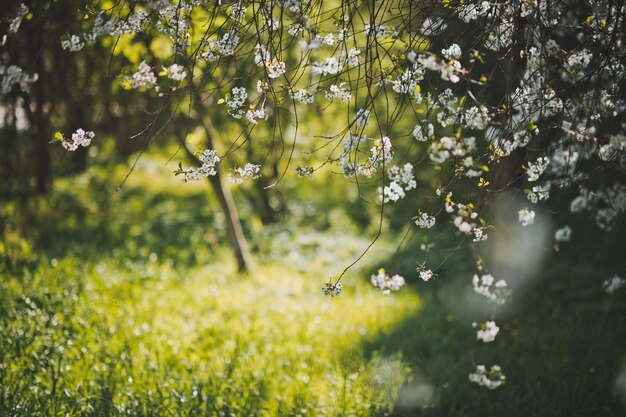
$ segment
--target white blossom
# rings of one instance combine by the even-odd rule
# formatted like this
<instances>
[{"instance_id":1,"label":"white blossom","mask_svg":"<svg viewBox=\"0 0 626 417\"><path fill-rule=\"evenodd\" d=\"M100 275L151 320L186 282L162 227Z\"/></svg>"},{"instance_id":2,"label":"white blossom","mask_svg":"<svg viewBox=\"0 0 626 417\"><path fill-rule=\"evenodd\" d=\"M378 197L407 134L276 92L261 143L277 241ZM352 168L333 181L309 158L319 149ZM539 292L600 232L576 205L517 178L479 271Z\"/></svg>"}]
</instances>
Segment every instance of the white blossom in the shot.
<instances>
[{"instance_id":1,"label":"white blossom","mask_svg":"<svg viewBox=\"0 0 626 417\"><path fill-rule=\"evenodd\" d=\"M19 66L13 65L6 67L0 63L0 94L7 94L10 92L14 85L22 82L27 83L32 83L38 80L39 77L37 73L30 75L26 74Z\"/></svg>"},{"instance_id":2,"label":"white blossom","mask_svg":"<svg viewBox=\"0 0 626 417\"><path fill-rule=\"evenodd\" d=\"M145 62L147 61L142 61L139 66L137 71L132 76L132 88L137 88L156 84L157 79L153 72L151 67Z\"/></svg>"},{"instance_id":3,"label":"white blossom","mask_svg":"<svg viewBox=\"0 0 626 417\"><path fill-rule=\"evenodd\" d=\"M227 175L227 179L232 183L239 184L243 182L245 178L249 178L254 179L259 178L260 174L261 165L249 163L245 163L247 164L242 168L238 167L231 172Z\"/></svg>"},{"instance_id":4,"label":"white blossom","mask_svg":"<svg viewBox=\"0 0 626 417\"><path fill-rule=\"evenodd\" d=\"M443 56L449 60L457 60L461 57L462 53L462 51L459 45L455 43L451 44L447 49L442 49L441 53L442 53Z\"/></svg>"},{"instance_id":5,"label":"white blossom","mask_svg":"<svg viewBox=\"0 0 626 417\"><path fill-rule=\"evenodd\" d=\"M311 71L312 75L323 75L321 76L330 75L334 75L339 73L342 69L342 65L337 59L333 57L328 57L324 63L314 62Z\"/></svg>"},{"instance_id":6,"label":"white blossom","mask_svg":"<svg viewBox=\"0 0 626 417\"><path fill-rule=\"evenodd\" d=\"M343 284L340 282L335 283L337 284L332 284L330 281L322 286L322 290L323 294L327 296L334 297L340 295L343 291Z\"/></svg>"},{"instance_id":7,"label":"white blossom","mask_svg":"<svg viewBox=\"0 0 626 417\"><path fill-rule=\"evenodd\" d=\"M62 48L71 52L75 52L81 50L85 45L85 43L81 40L79 36L75 35L71 35L68 39L63 40L61 43Z\"/></svg>"},{"instance_id":8,"label":"white blossom","mask_svg":"<svg viewBox=\"0 0 626 417\"><path fill-rule=\"evenodd\" d=\"M286 73L286 66L285 62L277 60L275 58L270 61L267 61L265 65L267 70L268 78L277 78L282 75Z\"/></svg>"},{"instance_id":9,"label":"white blossom","mask_svg":"<svg viewBox=\"0 0 626 417\"><path fill-rule=\"evenodd\" d=\"M491 302L498 304L504 304L508 295L506 288L508 284L503 280L498 280L497 282L491 274L485 274L479 277L476 273L473 277L472 282L475 292L487 298Z\"/></svg>"},{"instance_id":10,"label":"white blossom","mask_svg":"<svg viewBox=\"0 0 626 417\"><path fill-rule=\"evenodd\" d=\"M238 119L242 118L245 112L243 107L248 95L247 90L243 87L233 87L231 90L231 97L226 97L225 101L228 108L228 113L233 117Z\"/></svg>"},{"instance_id":11,"label":"white blossom","mask_svg":"<svg viewBox=\"0 0 626 417\"><path fill-rule=\"evenodd\" d=\"M63 139L62 142L62 146L69 151L73 151L77 150L79 146L86 147L90 146L91 140L95 137L95 133L91 131L86 131L80 128L76 130L77 131L71 135L71 140Z\"/></svg>"},{"instance_id":12,"label":"white blossom","mask_svg":"<svg viewBox=\"0 0 626 417\"><path fill-rule=\"evenodd\" d=\"M626 280L625 280L617 275L616 275L611 278L607 279L603 284L603 287L606 293L611 295L625 286L626 286Z\"/></svg>"},{"instance_id":13,"label":"white blossom","mask_svg":"<svg viewBox=\"0 0 626 417\"><path fill-rule=\"evenodd\" d=\"M332 84L326 92L325 97L330 101L336 98L343 102L347 102L351 100L352 96L349 90L343 87L344 83L340 85Z\"/></svg>"},{"instance_id":14,"label":"white blossom","mask_svg":"<svg viewBox=\"0 0 626 417\"><path fill-rule=\"evenodd\" d=\"M550 161L547 157L540 157L533 163L529 163L527 169L528 181L532 182L537 180L542 173L546 170Z\"/></svg>"},{"instance_id":15,"label":"white blossom","mask_svg":"<svg viewBox=\"0 0 626 417\"><path fill-rule=\"evenodd\" d=\"M200 168L183 168L179 163L179 169L175 171L175 175L182 175L182 181L185 182L195 181L199 180L203 176L205 177L217 175L216 167L220 160L220 159L215 150L207 149L198 155L198 160L200 164Z\"/></svg>"},{"instance_id":16,"label":"white blossom","mask_svg":"<svg viewBox=\"0 0 626 417\"><path fill-rule=\"evenodd\" d=\"M314 101L315 96L307 91L306 89L300 89L292 94L292 96L294 100L304 104L312 104Z\"/></svg>"},{"instance_id":17,"label":"white blossom","mask_svg":"<svg viewBox=\"0 0 626 417\"><path fill-rule=\"evenodd\" d=\"M424 134L421 124L420 126L419 124L415 126L412 133L415 139L422 142L427 141L434 133L434 127L433 125L429 123L427 132Z\"/></svg>"},{"instance_id":18,"label":"white blossom","mask_svg":"<svg viewBox=\"0 0 626 417\"><path fill-rule=\"evenodd\" d=\"M19 29L20 26L23 19L29 12L29 8L23 3L19 3L16 13L10 21L8 33L16 33Z\"/></svg>"},{"instance_id":19,"label":"white blossom","mask_svg":"<svg viewBox=\"0 0 626 417\"><path fill-rule=\"evenodd\" d=\"M356 126L361 129L363 129L368 123L371 113L369 110L365 109L359 109L356 114L355 121Z\"/></svg>"},{"instance_id":20,"label":"white blossom","mask_svg":"<svg viewBox=\"0 0 626 417\"><path fill-rule=\"evenodd\" d=\"M419 227L422 228L430 228L434 226L436 221L434 216L432 216L427 213L421 212L421 214L420 212L415 220L415 224Z\"/></svg>"},{"instance_id":21,"label":"white blossom","mask_svg":"<svg viewBox=\"0 0 626 417\"><path fill-rule=\"evenodd\" d=\"M491 366L491 367L488 371L484 365L478 365L473 373L469 373L469 381L478 385L483 386L491 390L495 389L499 387L504 384L506 379L504 375L501 370L500 366L496 365Z\"/></svg>"},{"instance_id":22,"label":"white blossom","mask_svg":"<svg viewBox=\"0 0 626 417\"><path fill-rule=\"evenodd\" d=\"M386 274L385 270L382 268L377 271L377 273L371 276L371 282L373 286L382 291L383 294L388 294L393 291L393 292L397 291L404 286L405 282L404 278L400 275L396 275L390 276Z\"/></svg>"},{"instance_id":23,"label":"white blossom","mask_svg":"<svg viewBox=\"0 0 626 417\"><path fill-rule=\"evenodd\" d=\"M421 279L426 282L432 279L437 277L437 274L435 273L431 270L427 268L423 265L421 265L417 268L417 272L419 273L420 280ZM432 248L432 243L431 246Z\"/></svg>"},{"instance_id":24,"label":"white blossom","mask_svg":"<svg viewBox=\"0 0 626 417\"><path fill-rule=\"evenodd\" d=\"M556 230L554 238L556 242L569 242L571 239L572 229L571 227L567 225L563 227Z\"/></svg>"},{"instance_id":25,"label":"white blossom","mask_svg":"<svg viewBox=\"0 0 626 417\"><path fill-rule=\"evenodd\" d=\"M479 325L473 322L473 327L478 328L476 336L478 341L479 340L485 343L489 343L494 341L496 337L499 332L499 328L494 321L487 321Z\"/></svg>"},{"instance_id":26,"label":"white blossom","mask_svg":"<svg viewBox=\"0 0 626 417\"><path fill-rule=\"evenodd\" d=\"M167 70L167 77L171 79L176 81L180 81L184 80L186 76L186 72L184 71L184 67L181 65L176 64L172 64Z\"/></svg>"},{"instance_id":27,"label":"white blossom","mask_svg":"<svg viewBox=\"0 0 626 417\"><path fill-rule=\"evenodd\" d=\"M522 226L525 227L530 225L534 223L535 215L534 211L529 210L525 208L518 211L518 219Z\"/></svg>"}]
</instances>

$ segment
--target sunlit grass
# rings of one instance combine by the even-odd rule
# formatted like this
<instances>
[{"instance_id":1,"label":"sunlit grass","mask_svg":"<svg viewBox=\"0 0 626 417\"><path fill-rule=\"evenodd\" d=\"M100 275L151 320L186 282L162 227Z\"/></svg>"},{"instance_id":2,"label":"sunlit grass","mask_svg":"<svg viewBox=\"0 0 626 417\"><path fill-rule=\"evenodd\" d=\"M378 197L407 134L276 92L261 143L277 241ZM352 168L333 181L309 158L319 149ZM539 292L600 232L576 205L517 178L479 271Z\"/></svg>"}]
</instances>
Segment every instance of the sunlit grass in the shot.
<instances>
[{"instance_id":1,"label":"sunlit grass","mask_svg":"<svg viewBox=\"0 0 626 417\"><path fill-rule=\"evenodd\" d=\"M2 377L6 404L20 416L55 408L57 413L73 415L88 411L102 413L106 408L122 413L208 413L212 415L294 415L302 412L334 415L339 409L350 415L367 415L392 408L396 394L409 370L400 357L366 356L360 346L369 339L389 331L407 315L417 314L420 300L411 292L385 297L363 284L350 283L340 301L322 297L318 277L293 272L276 265L260 267L251 277L236 276L227 264L209 265L181 273L154 257L145 264L102 262L80 274L79 260L71 259L40 266L22 285L15 279L4 280L3 284L10 320L4 319Z\"/></svg>"}]
</instances>

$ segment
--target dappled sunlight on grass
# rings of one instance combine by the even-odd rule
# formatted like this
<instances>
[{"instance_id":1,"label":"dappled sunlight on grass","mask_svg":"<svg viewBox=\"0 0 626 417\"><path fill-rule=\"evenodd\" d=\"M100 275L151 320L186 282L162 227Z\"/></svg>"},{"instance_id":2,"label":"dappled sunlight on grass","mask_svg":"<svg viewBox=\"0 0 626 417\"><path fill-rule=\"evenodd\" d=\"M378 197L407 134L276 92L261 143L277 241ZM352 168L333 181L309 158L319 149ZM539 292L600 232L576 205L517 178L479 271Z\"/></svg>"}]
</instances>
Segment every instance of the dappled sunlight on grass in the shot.
<instances>
[{"instance_id":1,"label":"dappled sunlight on grass","mask_svg":"<svg viewBox=\"0 0 626 417\"><path fill-rule=\"evenodd\" d=\"M42 266L22 285L13 279L3 282L18 314L6 323L2 374L10 391L23 393L13 397L26 413L53 406L72 414L91 409L102 410L103 388L109 391L109 406L118 411L132 413L153 409L161 413L185 409L199 412L248 414L295 415L301 409L334 415L338 409L356 415L367 415L376 410L390 409L409 369L399 356L385 357L364 353L360 346L364 340L389 331L407 315L417 314L420 303L415 293L407 292L385 297L362 283L346 282L346 293L333 300L322 296L318 277L290 271L278 265L261 266L251 277L236 276L229 265L215 264L181 272L153 257L146 263L127 263L121 268L117 262L101 262L81 275L75 274L78 260L70 259ZM35 367L28 359L16 362L6 360L17 355L17 335L31 331L31 340L19 348L22 358L39 355L47 361Z\"/></svg>"}]
</instances>

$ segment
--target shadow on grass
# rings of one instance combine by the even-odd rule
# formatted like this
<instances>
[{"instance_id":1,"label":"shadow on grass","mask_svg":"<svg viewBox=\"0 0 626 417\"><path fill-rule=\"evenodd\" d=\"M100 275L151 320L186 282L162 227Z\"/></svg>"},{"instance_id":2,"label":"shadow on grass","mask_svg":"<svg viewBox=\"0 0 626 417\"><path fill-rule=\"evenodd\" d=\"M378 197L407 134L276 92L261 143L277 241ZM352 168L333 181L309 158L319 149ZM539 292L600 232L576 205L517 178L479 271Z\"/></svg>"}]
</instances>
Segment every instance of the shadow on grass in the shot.
<instances>
[{"instance_id":1,"label":"shadow on grass","mask_svg":"<svg viewBox=\"0 0 626 417\"><path fill-rule=\"evenodd\" d=\"M471 307L481 297L471 293L471 277L475 271L470 258L460 253L453 264L447 263L438 280L409 287L413 291L419 290L423 305L418 315L406 318L389 333L376 335L363 343L363 351L370 357L375 353L388 356L400 353L413 372L399 392L394 411L395 416L615 416L626 412L619 404L626 392L616 392L616 382L626 366L626 294L607 295L602 288L602 281L623 269L624 263L619 254L619 238L609 238L599 243L593 255L585 255L588 245L575 245L548 256L544 267L528 285L515 291L508 310L498 312L494 317L501 331L494 342L485 344L476 340L472 323L491 319L491 312ZM479 364L501 366L507 378L506 384L493 391L470 383L467 376ZM408 272L409 266L406 257L399 256L384 263Z\"/></svg>"}]
</instances>

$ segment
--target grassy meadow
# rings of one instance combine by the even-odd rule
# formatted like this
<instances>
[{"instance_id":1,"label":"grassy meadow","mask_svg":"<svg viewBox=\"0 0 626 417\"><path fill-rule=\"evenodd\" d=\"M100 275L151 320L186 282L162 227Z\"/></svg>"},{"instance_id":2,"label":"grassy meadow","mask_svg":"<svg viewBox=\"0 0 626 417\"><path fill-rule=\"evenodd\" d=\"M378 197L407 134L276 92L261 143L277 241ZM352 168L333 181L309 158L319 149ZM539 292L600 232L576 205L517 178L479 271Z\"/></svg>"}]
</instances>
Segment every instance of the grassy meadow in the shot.
<instances>
[{"instance_id":1,"label":"grassy meadow","mask_svg":"<svg viewBox=\"0 0 626 417\"><path fill-rule=\"evenodd\" d=\"M626 298L623 292L610 296L602 291L601 281L623 270L623 239L599 237L589 253L590 242L575 242L556 251L546 242L523 284L518 285L508 308L495 314L501 331L493 344L478 343L471 322L488 320L493 313L470 288L475 268L471 251L452 238L427 253L419 249L423 238L414 236L398 249L402 235L379 240L365 258L344 276L344 294L333 299L322 296L321 285L349 265L369 243L377 224L366 225L316 192L316 182L300 188L285 184L285 196L311 195L306 204L295 201L277 225L264 226L253 220L241 191L234 191L255 258L255 270L244 276L237 274L226 243L225 227L206 183L182 184L160 155L145 155L119 191L114 191L128 172L128 161L103 160L81 175L57 180L52 195L36 199L3 201L0 210L3 232L0 253L0 416L557 416L616 416L624 412L626 392ZM493 392L470 383L467 376L477 364L500 364L506 375L507 383ZM369 276L380 267L405 276L409 285L393 295L382 295L369 284ZM440 267L436 281L419 283L415 268L419 259ZM507 256L494 257L502 273L519 267ZM522 245L524 237L513 235L513 245Z\"/></svg>"}]
</instances>

